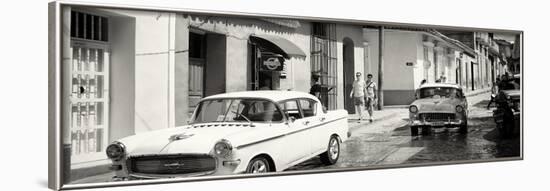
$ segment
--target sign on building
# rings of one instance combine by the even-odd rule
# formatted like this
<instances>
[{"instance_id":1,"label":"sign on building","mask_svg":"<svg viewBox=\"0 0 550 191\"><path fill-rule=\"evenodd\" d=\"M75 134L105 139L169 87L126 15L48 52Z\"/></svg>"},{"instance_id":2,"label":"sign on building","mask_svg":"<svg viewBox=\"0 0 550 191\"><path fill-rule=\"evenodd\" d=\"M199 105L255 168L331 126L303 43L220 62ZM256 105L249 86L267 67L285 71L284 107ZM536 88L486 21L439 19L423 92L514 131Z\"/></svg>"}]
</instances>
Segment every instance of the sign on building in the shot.
<instances>
[{"instance_id":1,"label":"sign on building","mask_svg":"<svg viewBox=\"0 0 550 191\"><path fill-rule=\"evenodd\" d=\"M261 59L262 60L261 65L261 70L266 71L282 71L283 69L284 60L285 60L282 55L274 54L262 54Z\"/></svg>"}]
</instances>

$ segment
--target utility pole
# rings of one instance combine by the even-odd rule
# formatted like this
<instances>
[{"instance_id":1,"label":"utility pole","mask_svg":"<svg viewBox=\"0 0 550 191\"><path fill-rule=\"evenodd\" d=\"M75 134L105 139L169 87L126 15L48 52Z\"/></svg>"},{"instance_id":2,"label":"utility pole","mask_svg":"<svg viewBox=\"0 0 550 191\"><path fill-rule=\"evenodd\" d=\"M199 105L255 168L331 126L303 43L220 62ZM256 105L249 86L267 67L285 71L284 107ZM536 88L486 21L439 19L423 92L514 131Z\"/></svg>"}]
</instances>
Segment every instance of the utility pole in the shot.
<instances>
[{"instance_id":1,"label":"utility pole","mask_svg":"<svg viewBox=\"0 0 550 191\"><path fill-rule=\"evenodd\" d=\"M384 53L384 27L380 25L379 32L379 51L378 76L378 89L377 93L378 101L378 110L382 110L383 108L384 101L383 100L383 71L384 61L383 57Z\"/></svg>"}]
</instances>

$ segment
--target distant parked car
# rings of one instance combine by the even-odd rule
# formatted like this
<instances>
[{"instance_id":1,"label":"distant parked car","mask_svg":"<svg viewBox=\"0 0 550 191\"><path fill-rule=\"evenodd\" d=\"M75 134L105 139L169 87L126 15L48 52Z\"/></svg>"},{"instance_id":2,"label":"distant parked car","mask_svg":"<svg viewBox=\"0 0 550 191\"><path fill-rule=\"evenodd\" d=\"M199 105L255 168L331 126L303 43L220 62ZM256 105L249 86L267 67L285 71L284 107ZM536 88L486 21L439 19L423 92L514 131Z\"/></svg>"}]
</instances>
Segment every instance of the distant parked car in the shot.
<instances>
[{"instance_id":1,"label":"distant parked car","mask_svg":"<svg viewBox=\"0 0 550 191\"><path fill-rule=\"evenodd\" d=\"M316 97L307 93L290 91L248 91L222 94L207 97L201 100L193 115L189 125L144 133L124 138L117 141L108 146L106 150L107 155L112 161L112 170L116 172L115 180L164 178L246 173L261 173L282 171L292 166L319 155L322 162L328 165L336 163L340 155L340 144L350 136L347 123L348 114L346 110L325 111Z\"/></svg>"},{"instance_id":2,"label":"distant parked car","mask_svg":"<svg viewBox=\"0 0 550 191\"><path fill-rule=\"evenodd\" d=\"M468 106L467 101L460 86L455 84L434 83L430 84L424 84L416 91L416 100L409 106L410 128L412 136L417 136L420 128L423 134L429 134L433 128L454 128L458 127L460 133L467 133L467 126Z\"/></svg>"}]
</instances>

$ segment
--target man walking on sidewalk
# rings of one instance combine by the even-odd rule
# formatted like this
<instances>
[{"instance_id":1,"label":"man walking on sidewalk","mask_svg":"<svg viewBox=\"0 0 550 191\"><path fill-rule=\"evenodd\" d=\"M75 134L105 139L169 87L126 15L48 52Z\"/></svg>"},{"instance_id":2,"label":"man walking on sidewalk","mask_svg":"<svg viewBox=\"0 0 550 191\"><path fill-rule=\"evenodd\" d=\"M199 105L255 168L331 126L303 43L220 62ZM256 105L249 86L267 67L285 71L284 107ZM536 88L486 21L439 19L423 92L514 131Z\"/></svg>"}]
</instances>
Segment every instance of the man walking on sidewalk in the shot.
<instances>
[{"instance_id":1,"label":"man walking on sidewalk","mask_svg":"<svg viewBox=\"0 0 550 191\"><path fill-rule=\"evenodd\" d=\"M360 123L362 119L362 113L363 107L365 103L366 84L362 77L360 72L356 72L356 79L353 83L352 91L350 92L350 96L353 100L356 112L358 115L358 123Z\"/></svg>"},{"instance_id":2,"label":"man walking on sidewalk","mask_svg":"<svg viewBox=\"0 0 550 191\"><path fill-rule=\"evenodd\" d=\"M373 122L373 109L376 102L377 96L376 97L377 86L375 82L373 81L372 80L373 75L372 74L368 74L367 76L366 95L366 108L369 114L369 121L372 122Z\"/></svg>"}]
</instances>

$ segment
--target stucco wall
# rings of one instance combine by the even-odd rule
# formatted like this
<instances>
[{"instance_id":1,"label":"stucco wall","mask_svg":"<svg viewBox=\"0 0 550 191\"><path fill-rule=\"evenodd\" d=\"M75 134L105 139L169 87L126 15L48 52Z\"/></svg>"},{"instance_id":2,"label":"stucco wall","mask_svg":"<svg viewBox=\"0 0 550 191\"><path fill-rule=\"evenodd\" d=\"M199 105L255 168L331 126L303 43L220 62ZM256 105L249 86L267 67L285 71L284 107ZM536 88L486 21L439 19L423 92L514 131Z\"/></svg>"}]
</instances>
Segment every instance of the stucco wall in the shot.
<instances>
[{"instance_id":1,"label":"stucco wall","mask_svg":"<svg viewBox=\"0 0 550 191\"><path fill-rule=\"evenodd\" d=\"M246 90L247 86L246 81L248 68L247 61L248 57L247 50L248 45L247 40L231 37L227 37L227 69L225 74L226 76L226 92L242 91Z\"/></svg>"},{"instance_id":2,"label":"stucco wall","mask_svg":"<svg viewBox=\"0 0 550 191\"><path fill-rule=\"evenodd\" d=\"M136 23L135 26L135 61L134 65L135 71L135 134L148 131L165 128L169 127L169 60L171 55L169 54L170 30L169 13L144 11L137 11L123 10L116 13L135 18Z\"/></svg>"},{"instance_id":3,"label":"stucco wall","mask_svg":"<svg viewBox=\"0 0 550 191\"><path fill-rule=\"evenodd\" d=\"M135 81L134 61L135 57L135 20L131 17L112 16L110 19L110 35L111 39L110 43L111 47L110 58L110 98L109 102L111 107L103 109L110 109L110 115L109 142L134 134L135 106L135 94L134 94L136 86Z\"/></svg>"},{"instance_id":4,"label":"stucco wall","mask_svg":"<svg viewBox=\"0 0 550 191\"><path fill-rule=\"evenodd\" d=\"M422 36L421 34L417 34L416 36L417 40L416 49L416 62L414 63L413 72L413 88L417 88L421 85L420 84L425 78L426 73L425 72L425 66L424 51L425 51L424 47L425 47L422 40Z\"/></svg>"},{"instance_id":5,"label":"stucco wall","mask_svg":"<svg viewBox=\"0 0 550 191\"><path fill-rule=\"evenodd\" d=\"M378 83L378 79L379 47L379 35L378 30L372 29L365 29L364 28L363 33L364 38L368 44L367 53L368 51L368 58L365 70L364 69L365 73L369 73L373 74L373 80L377 83Z\"/></svg>"},{"instance_id":6,"label":"stucco wall","mask_svg":"<svg viewBox=\"0 0 550 191\"><path fill-rule=\"evenodd\" d=\"M418 45L421 44L418 33L412 32L389 30L385 30L384 47L384 79L383 83L384 93L384 105L404 105L409 104L414 100L415 78L415 67L422 67L420 63L418 66ZM374 81L378 84L378 62L379 57L378 53L379 35L378 30L370 30L366 30L369 47L369 68L373 71L368 71L373 74ZM407 66L406 62L412 62L414 66Z\"/></svg>"},{"instance_id":7,"label":"stucco wall","mask_svg":"<svg viewBox=\"0 0 550 191\"><path fill-rule=\"evenodd\" d=\"M185 125L189 119L189 105L188 101L189 85L189 30L189 20L181 15L177 15L176 18L175 50L175 81L174 86L175 96L175 111L174 115L175 119L175 126Z\"/></svg>"}]
</instances>

